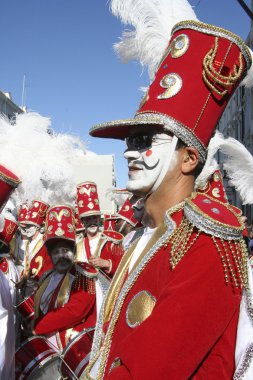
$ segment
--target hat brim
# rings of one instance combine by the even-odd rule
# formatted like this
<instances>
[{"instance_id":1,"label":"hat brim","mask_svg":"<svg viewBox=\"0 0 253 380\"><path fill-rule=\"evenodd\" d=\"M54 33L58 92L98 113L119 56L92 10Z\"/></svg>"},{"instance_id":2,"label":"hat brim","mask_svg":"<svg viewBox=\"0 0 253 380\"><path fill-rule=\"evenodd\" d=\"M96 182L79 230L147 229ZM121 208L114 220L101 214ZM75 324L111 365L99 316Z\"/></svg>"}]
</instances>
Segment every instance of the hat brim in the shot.
<instances>
[{"instance_id":1,"label":"hat brim","mask_svg":"<svg viewBox=\"0 0 253 380\"><path fill-rule=\"evenodd\" d=\"M135 133L140 129L142 133L145 129L145 127L150 127L151 125L159 129L163 129L164 124L159 118L154 116L154 118L145 119L131 118L133 119L118 120L104 123L95 125L90 129L89 134L94 137L109 138L124 140L128 136ZM148 129L147 132L151 132Z\"/></svg>"}]
</instances>

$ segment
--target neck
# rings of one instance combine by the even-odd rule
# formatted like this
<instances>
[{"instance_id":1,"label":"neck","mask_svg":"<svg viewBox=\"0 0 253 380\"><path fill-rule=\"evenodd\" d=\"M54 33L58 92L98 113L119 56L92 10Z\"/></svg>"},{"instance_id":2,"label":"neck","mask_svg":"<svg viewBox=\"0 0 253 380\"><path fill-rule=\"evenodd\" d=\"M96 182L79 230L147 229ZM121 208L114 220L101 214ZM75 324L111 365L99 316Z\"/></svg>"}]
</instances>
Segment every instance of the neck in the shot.
<instances>
[{"instance_id":1,"label":"neck","mask_svg":"<svg viewBox=\"0 0 253 380\"><path fill-rule=\"evenodd\" d=\"M99 232L98 230L95 234L91 234L87 232L88 241L89 240L91 240L99 236Z\"/></svg>"},{"instance_id":2,"label":"neck","mask_svg":"<svg viewBox=\"0 0 253 380\"><path fill-rule=\"evenodd\" d=\"M149 195L145 202L145 209L143 219L142 221L144 225L153 228L157 227L163 220L165 212L170 208L182 202L191 195L194 185L194 181L193 177L189 177L180 175L176 178L172 178L168 181L163 182L155 192Z\"/></svg>"}]
</instances>

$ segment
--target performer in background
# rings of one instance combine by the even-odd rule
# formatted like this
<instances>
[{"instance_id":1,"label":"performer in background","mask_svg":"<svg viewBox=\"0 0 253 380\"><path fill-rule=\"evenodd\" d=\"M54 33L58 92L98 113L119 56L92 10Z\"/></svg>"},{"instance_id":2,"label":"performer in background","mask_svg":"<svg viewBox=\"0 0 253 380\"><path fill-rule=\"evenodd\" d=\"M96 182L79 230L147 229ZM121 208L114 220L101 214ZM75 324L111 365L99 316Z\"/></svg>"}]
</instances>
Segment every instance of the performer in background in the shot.
<instances>
[{"instance_id":1,"label":"performer in background","mask_svg":"<svg viewBox=\"0 0 253 380\"><path fill-rule=\"evenodd\" d=\"M123 235L114 231L110 231L100 232L99 228L101 215L98 196L97 187L94 182L85 182L77 185L77 202L79 217L85 228L86 236L78 242L76 260L81 261L88 262L99 270L98 276L98 280L96 283L96 292L97 314L98 315L102 303L103 297L108 288L109 283L115 272L123 255L122 241Z\"/></svg>"},{"instance_id":2,"label":"performer in background","mask_svg":"<svg viewBox=\"0 0 253 380\"><path fill-rule=\"evenodd\" d=\"M31 207L23 206L19 213L19 220L21 233L27 237L24 261L24 269L22 278L20 282L17 286L20 288L24 289L24 296L30 296L37 288L37 284L39 279L43 273L53 267L44 245L43 236L40 232L40 230L45 220L46 213L49 206L45 202L38 200L34 200Z\"/></svg>"},{"instance_id":3,"label":"performer in background","mask_svg":"<svg viewBox=\"0 0 253 380\"><path fill-rule=\"evenodd\" d=\"M146 227L142 236L125 254L111 285L101 311L93 343L92 357L84 377L88 379L130 379L172 379L177 380L190 379L227 380L233 378L236 366L241 375L248 371L249 355L245 358L247 337L242 338L241 352L235 356L241 300L243 292L249 289L250 283L247 261L247 252L242 234L244 227L241 218L230 205L204 194L194 192L195 182L205 163L207 148L219 119L235 89L245 77L252 64L250 51L240 38L223 29L199 22L187 1L180 3L180 11L174 2L143 1L132 8L132 2L113 0L111 4L112 10L125 21L132 24L137 29L125 34L118 48L125 59L136 56L149 65L152 81L133 119L110 122L92 127L91 136L126 139L126 150L124 154L129 167L127 188L135 194L145 198L143 220ZM169 22L176 13L177 18L171 26ZM164 25L166 18L169 25Z\"/></svg>"},{"instance_id":4,"label":"performer in background","mask_svg":"<svg viewBox=\"0 0 253 380\"><path fill-rule=\"evenodd\" d=\"M34 335L45 335L58 349L63 349L73 337L86 328L94 327L96 319L95 296L95 277L98 273L92 266L87 263L78 263L74 264L75 246L75 224L74 211L68 206L53 206L48 210L45 227L45 244L53 264L54 268L44 273L40 281L40 286L37 291L35 297L35 308Z\"/></svg>"}]
</instances>

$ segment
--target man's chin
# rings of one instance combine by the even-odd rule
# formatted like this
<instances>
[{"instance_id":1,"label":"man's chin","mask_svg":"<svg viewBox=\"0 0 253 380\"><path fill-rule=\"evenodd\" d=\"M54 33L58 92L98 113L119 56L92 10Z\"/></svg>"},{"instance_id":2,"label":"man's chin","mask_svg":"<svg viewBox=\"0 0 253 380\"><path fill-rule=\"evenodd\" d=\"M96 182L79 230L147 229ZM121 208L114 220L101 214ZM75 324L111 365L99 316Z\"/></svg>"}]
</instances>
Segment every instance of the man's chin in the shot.
<instances>
[{"instance_id":1,"label":"man's chin","mask_svg":"<svg viewBox=\"0 0 253 380\"><path fill-rule=\"evenodd\" d=\"M128 180L127 185L126 183L126 188L135 195L143 197L144 196L149 193L149 189L143 182L143 181L132 180Z\"/></svg>"}]
</instances>

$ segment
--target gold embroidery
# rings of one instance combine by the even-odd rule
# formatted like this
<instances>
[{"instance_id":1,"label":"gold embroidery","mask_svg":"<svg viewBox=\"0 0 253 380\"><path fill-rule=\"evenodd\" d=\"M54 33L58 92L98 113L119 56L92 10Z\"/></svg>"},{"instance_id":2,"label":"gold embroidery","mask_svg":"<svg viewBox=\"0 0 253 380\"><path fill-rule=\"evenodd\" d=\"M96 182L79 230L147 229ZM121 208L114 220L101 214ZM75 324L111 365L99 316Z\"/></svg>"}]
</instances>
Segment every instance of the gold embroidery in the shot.
<instances>
[{"instance_id":1,"label":"gold embroidery","mask_svg":"<svg viewBox=\"0 0 253 380\"><path fill-rule=\"evenodd\" d=\"M144 290L135 295L128 305L126 313L126 319L128 326L133 328L138 326L150 316L156 303L156 298L149 293L148 291Z\"/></svg>"}]
</instances>

